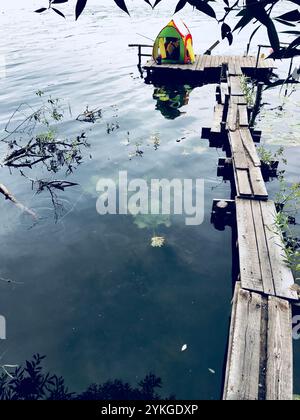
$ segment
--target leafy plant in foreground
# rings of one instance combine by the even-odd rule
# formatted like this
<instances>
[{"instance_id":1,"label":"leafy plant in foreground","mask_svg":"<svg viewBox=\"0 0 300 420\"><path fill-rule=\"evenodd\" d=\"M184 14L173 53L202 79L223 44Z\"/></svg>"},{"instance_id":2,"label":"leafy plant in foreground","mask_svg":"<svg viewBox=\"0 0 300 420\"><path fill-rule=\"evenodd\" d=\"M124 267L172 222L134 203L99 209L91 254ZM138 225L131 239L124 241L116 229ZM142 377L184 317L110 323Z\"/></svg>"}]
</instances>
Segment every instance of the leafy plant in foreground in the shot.
<instances>
[{"instance_id":1,"label":"leafy plant in foreground","mask_svg":"<svg viewBox=\"0 0 300 420\"><path fill-rule=\"evenodd\" d=\"M64 378L46 371L42 365L45 357L36 353L30 361L26 361L25 366L17 367L11 375L5 369L0 376L0 400L99 400L160 400L161 396L155 391L161 388L162 382L160 378L151 373L146 376L136 387L132 387L129 383L118 380L108 381L102 384L92 384L83 393L70 392L65 383ZM169 397L174 400L174 395Z\"/></svg>"}]
</instances>

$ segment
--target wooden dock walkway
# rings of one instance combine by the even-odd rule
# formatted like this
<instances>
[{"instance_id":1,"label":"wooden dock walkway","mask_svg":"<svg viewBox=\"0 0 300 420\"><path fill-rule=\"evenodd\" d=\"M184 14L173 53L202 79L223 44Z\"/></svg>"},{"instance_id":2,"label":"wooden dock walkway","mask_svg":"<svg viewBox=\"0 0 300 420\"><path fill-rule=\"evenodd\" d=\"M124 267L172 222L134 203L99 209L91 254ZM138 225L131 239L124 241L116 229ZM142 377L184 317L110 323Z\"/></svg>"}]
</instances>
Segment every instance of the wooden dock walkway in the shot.
<instances>
[{"instance_id":1,"label":"wooden dock walkway","mask_svg":"<svg viewBox=\"0 0 300 420\"><path fill-rule=\"evenodd\" d=\"M209 78L213 75L220 76L222 65L227 64L229 76L234 75L234 76L243 74L250 76L257 72L262 76L269 76L275 67L274 60L270 59L260 59L257 64L257 58L253 56L242 57L240 56L227 56L205 55L197 55L194 64L157 64L154 59L150 59L142 68L147 71L148 78L156 75L160 78L167 77L172 77L177 80L182 77L186 80L190 79L199 80Z\"/></svg>"},{"instance_id":2,"label":"wooden dock walkway","mask_svg":"<svg viewBox=\"0 0 300 420\"><path fill-rule=\"evenodd\" d=\"M228 356L223 399L228 400L291 400L293 395L292 326L291 308L289 301L249 291L242 288L239 281L236 285L233 303L232 316L229 341Z\"/></svg>"},{"instance_id":3,"label":"wooden dock walkway","mask_svg":"<svg viewBox=\"0 0 300 420\"><path fill-rule=\"evenodd\" d=\"M262 81L270 77L275 66L274 60L263 60L252 57L204 56L197 56L193 65L158 65L152 58L143 66L149 80L176 82L193 80L200 84L208 81L218 83L216 95L217 100L211 127L202 129L202 138L209 139L211 147L222 147L227 156L219 161L218 174L231 181L235 200L214 200L212 218L217 228L223 229L226 224L232 225L232 215L235 214L234 231L234 242L236 236L239 264L232 304L232 311L223 395L223 400L293 400L293 353L292 330L292 304L300 300L294 286L294 279L291 269L286 265L284 243L282 234L276 227L276 205L269 198L264 178L263 165L258 155L255 143L260 141L261 133L253 129L253 109L249 107L243 87L242 76L253 77ZM215 221L219 216L224 222Z\"/></svg>"},{"instance_id":4,"label":"wooden dock walkway","mask_svg":"<svg viewBox=\"0 0 300 420\"><path fill-rule=\"evenodd\" d=\"M217 100L211 129L203 128L202 137L211 140L213 145L221 145L227 153L227 158L222 160L222 164L231 166L235 196L235 208L239 261L239 275L234 294L223 399L228 400L291 400L293 396L293 360L291 304L298 300L298 293L293 290L294 278L291 270L286 264L283 237L275 226L276 210L275 203L269 199L262 171L262 164L258 155L254 140L254 131L249 122L250 112L243 91L239 68L237 74L227 71L227 82L220 85L217 90ZM222 213L226 200L220 200ZM215 212L219 200L214 200Z\"/></svg>"}]
</instances>

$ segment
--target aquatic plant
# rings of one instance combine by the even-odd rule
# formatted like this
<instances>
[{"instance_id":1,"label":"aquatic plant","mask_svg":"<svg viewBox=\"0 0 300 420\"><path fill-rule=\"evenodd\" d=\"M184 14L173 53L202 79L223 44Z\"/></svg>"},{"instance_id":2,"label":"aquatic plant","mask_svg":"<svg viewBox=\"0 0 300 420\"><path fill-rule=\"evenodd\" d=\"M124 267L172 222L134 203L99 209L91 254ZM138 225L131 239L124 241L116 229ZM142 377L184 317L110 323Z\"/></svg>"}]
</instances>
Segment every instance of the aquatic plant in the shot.
<instances>
[{"instance_id":1,"label":"aquatic plant","mask_svg":"<svg viewBox=\"0 0 300 420\"><path fill-rule=\"evenodd\" d=\"M140 214L133 216L134 222L134 223L138 228L143 229L150 229L154 231L160 226L164 225L166 227L170 227L171 225L171 220L170 215L166 215L158 214L160 215L148 214Z\"/></svg>"},{"instance_id":2,"label":"aquatic plant","mask_svg":"<svg viewBox=\"0 0 300 420\"><path fill-rule=\"evenodd\" d=\"M254 105L254 101L253 86L250 86L250 81L252 80L248 78L244 75L243 75L241 76L240 77L240 82L243 94L246 99L248 106L251 107Z\"/></svg>"},{"instance_id":3,"label":"aquatic plant","mask_svg":"<svg viewBox=\"0 0 300 420\"><path fill-rule=\"evenodd\" d=\"M153 236L151 239L151 246L154 248L160 248L164 246L165 244L165 238L161 236Z\"/></svg>"},{"instance_id":4,"label":"aquatic plant","mask_svg":"<svg viewBox=\"0 0 300 420\"><path fill-rule=\"evenodd\" d=\"M58 179L34 179L29 176L29 171L34 167L44 167L53 174L64 171L65 176L70 175L83 162L83 154L82 149L89 147L85 132L81 131L80 134L70 138L62 137L56 125L64 119L64 110L61 101L57 98L48 97L44 99L44 92L39 90L36 94L41 100L41 104L34 109L31 105L24 103L20 104L9 119L4 129L5 135L0 140L7 145L7 153L2 159L2 167L7 167L11 170L17 170L21 176L30 181L38 194L48 190L53 205L56 221L62 205L59 201L57 193L78 184ZM21 204L5 186L1 185L0 192L10 201L26 213L36 218L36 214Z\"/></svg>"},{"instance_id":5,"label":"aquatic plant","mask_svg":"<svg viewBox=\"0 0 300 420\"><path fill-rule=\"evenodd\" d=\"M295 183L291 185L288 185L285 179L281 177L280 182L280 188L276 196L276 203L278 212L275 216L274 225L276 232L283 236L283 244L282 248L284 253L284 260L288 267L293 271L296 281L300 280L300 240L296 235L292 227L296 225L296 217L300 208L300 183Z\"/></svg>"},{"instance_id":6,"label":"aquatic plant","mask_svg":"<svg viewBox=\"0 0 300 420\"><path fill-rule=\"evenodd\" d=\"M78 115L78 116L76 119L76 120L86 122L94 123L100 119L102 118L102 110L101 108L97 108L92 110L89 109L89 106L87 106L84 112Z\"/></svg>"}]
</instances>

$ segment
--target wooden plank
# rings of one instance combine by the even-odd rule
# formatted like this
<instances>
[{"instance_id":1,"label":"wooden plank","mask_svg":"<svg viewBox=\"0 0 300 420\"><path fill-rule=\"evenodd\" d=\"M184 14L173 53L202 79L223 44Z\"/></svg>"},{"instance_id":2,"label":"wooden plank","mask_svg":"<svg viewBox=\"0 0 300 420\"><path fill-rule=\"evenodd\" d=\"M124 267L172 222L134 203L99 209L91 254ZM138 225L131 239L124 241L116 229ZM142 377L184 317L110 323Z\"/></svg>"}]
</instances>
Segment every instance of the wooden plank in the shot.
<instances>
[{"instance_id":1,"label":"wooden plank","mask_svg":"<svg viewBox=\"0 0 300 420\"><path fill-rule=\"evenodd\" d=\"M249 199L253 197L253 193L250 180L249 178L249 174L248 170L240 169L235 168L236 178L236 182L238 194L239 197L245 198L249 198Z\"/></svg>"},{"instance_id":2,"label":"wooden plank","mask_svg":"<svg viewBox=\"0 0 300 420\"><path fill-rule=\"evenodd\" d=\"M276 296L293 300L298 300L298 295L296 291L292 290L292 286L294 285L294 278L291 270L284 261L285 257L285 253L282 235L280 233L275 226L276 209L273 201L260 202L261 207L265 232L273 275Z\"/></svg>"},{"instance_id":3,"label":"wooden plank","mask_svg":"<svg viewBox=\"0 0 300 420\"><path fill-rule=\"evenodd\" d=\"M256 237L261 271L264 293L268 295L275 295L275 290L273 280L273 275L270 260L269 254L268 247L264 230L263 219L262 215L261 210L260 202L254 200L251 202L252 208L253 218L255 223Z\"/></svg>"},{"instance_id":4,"label":"wooden plank","mask_svg":"<svg viewBox=\"0 0 300 420\"><path fill-rule=\"evenodd\" d=\"M235 67L233 58L231 58L228 63L228 68L229 76L235 76Z\"/></svg>"},{"instance_id":5,"label":"wooden plank","mask_svg":"<svg viewBox=\"0 0 300 420\"><path fill-rule=\"evenodd\" d=\"M231 91L231 95L234 96L244 96L244 94L241 87L240 78L237 76L230 76L229 79L230 87Z\"/></svg>"},{"instance_id":6,"label":"wooden plank","mask_svg":"<svg viewBox=\"0 0 300 420\"><path fill-rule=\"evenodd\" d=\"M198 63L197 66L197 71L204 71L204 68L206 56L202 55L202 57L201 55Z\"/></svg>"},{"instance_id":7,"label":"wooden plank","mask_svg":"<svg viewBox=\"0 0 300 420\"><path fill-rule=\"evenodd\" d=\"M229 95L228 84L222 82L221 85L221 92L222 102L224 105L225 101L225 96L228 95Z\"/></svg>"},{"instance_id":8,"label":"wooden plank","mask_svg":"<svg viewBox=\"0 0 300 420\"><path fill-rule=\"evenodd\" d=\"M237 104L230 103L229 111L227 121L227 126L230 131L234 131L237 130L238 126L238 108Z\"/></svg>"},{"instance_id":9,"label":"wooden plank","mask_svg":"<svg viewBox=\"0 0 300 420\"><path fill-rule=\"evenodd\" d=\"M212 133L220 133L221 131L221 126L223 111L223 105L221 104L216 104L214 111L214 115L213 124L211 130Z\"/></svg>"},{"instance_id":10,"label":"wooden plank","mask_svg":"<svg viewBox=\"0 0 300 420\"><path fill-rule=\"evenodd\" d=\"M227 376L228 380L227 388L225 395L225 400L258 400L258 396L260 369L260 330L262 314L262 297L258 294L240 289L238 293L232 341L232 347L230 353L230 359L227 366L228 372Z\"/></svg>"},{"instance_id":11,"label":"wooden plank","mask_svg":"<svg viewBox=\"0 0 300 420\"><path fill-rule=\"evenodd\" d=\"M152 67L157 64L155 63L154 59L150 59L152 60L148 60L144 65L143 68L147 68Z\"/></svg>"},{"instance_id":12,"label":"wooden plank","mask_svg":"<svg viewBox=\"0 0 300 420\"><path fill-rule=\"evenodd\" d=\"M212 57L211 55L207 55L206 57L205 68L209 68L211 67Z\"/></svg>"},{"instance_id":13,"label":"wooden plank","mask_svg":"<svg viewBox=\"0 0 300 420\"><path fill-rule=\"evenodd\" d=\"M199 63L201 59L201 56L199 55L197 55L195 61L195 71L199 70L198 69Z\"/></svg>"},{"instance_id":14,"label":"wooden plank","mask_svg":"<svg viewBox=\"0 0 300 420\"><path fill-rule=\"evenodd\" d=\"M234 159L235 168L240 169L246 169L246 171L249 167L249 164L247 159L242 141L239 130L234 132L229 132L229 140L231 148L233 161Z\"/></svg>"},{"instance_id":15,"label":"wooden plank","mask_svg":"<svg viewBox=\"0 0 300 420\"><path fill-rule=\"evenodd\" d=\"M248 104L246 98L243 96L232 96L230 100L231 100L232 103L240 105L245 105L247 106Z\"/></svg>"},{"instance_id":16,"label":"wooden plank","mask_svg":"<svg viewBox=\"0 0 300 420\"><path fill-rule=\"evenodd\" d=\"M242 61L238 60L235 63L235 69L236 75L240 76L244 75L243 74L241 66L241 62Z\"/></svg>"},{"instance_id":17,"label":"wooden plank","mask_svg":"<svg viewBox=\"0 0 300 420\"><path fill-rule=\"evenodd\" d=\"M258 156L256 147L251 134L249 130L247 129L241 129L240 128L239 133L241 137L243 145L246 150L248 154L250 159L252 162L254 166L259 167L261 166L261 161L259 157Z\"/></svg>"},{"instance_id":18,"label":"wooden plank","mask_svg":"<svg viewBox=\"0 0 300 420\"><path fill-rule=\"evenodd\" d=\"M247 127L249 126L248 113L247 106L245 105L238 105L239 124L240 127Z\"/></svg>"},{"instance_id":19,"label":"wooden plank","mask_svg":"<svg viewBox=\"0 0 300 420\"><path fill-rule=\"evenodd\" d=\"M266 386L266 400L293 400L293 356L292 333L292 317L290 304L287 301L273 297L269 297L269 316L267 340L267 363Z\"/></svg>"},{"instance_id":20,"label":"wooden plank","mask_svg":"<svg viewBox=\"0 0 300 420\"><path fill-rule=\"evenodd\" d=\"M241 280L241 284L243 288L260 292L264 291L261 272L256 236L252 211L251 200L247 200L236 198L236 205L237 223L238 231L239 253Z\"/></svg>"},{"instance_id":21,"label":"wooden plank","mask_svg":"<svg viewBox=\"0 0 300 420\"><path fill-rule=\"evenodd\" d=\"M236 312L237 304L239 291L240 293L241 286L240 282L236 282L233 299L232 302L232 307L230 323L229 336L228 344L227 359L225 375L224 387L223 396L223 400L227 399L228 390L228 386L230 371L231 362L233 353L233 339L235 330Z\"/></svg>"},{"instance_id":22,"label":"wooden plank","mask_svg":"<svg viewBox=\"0 0 300 420\"><path fill-rule=\"evenodd\" d=\"M261 171L262 170L258 167L254 167L254 166L249 168L249 172L250 180L253 192L255 198L259 199L263 199L267 200L268 198L268 194L264 180Z\"/></svg>"}]
</instances>

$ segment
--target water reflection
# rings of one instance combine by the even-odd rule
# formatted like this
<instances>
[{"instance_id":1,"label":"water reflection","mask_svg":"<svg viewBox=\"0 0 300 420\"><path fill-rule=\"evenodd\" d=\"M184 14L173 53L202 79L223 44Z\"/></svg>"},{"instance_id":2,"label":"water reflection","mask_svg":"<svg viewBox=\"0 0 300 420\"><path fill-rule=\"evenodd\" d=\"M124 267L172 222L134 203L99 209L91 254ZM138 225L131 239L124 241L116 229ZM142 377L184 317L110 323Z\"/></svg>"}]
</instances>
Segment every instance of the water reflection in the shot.
<instances>
[{"instance_id":1,"label":"water reflection","mask_svg":"<svg viewBox=\"0 0 300 420\"><path fill-rule=\"evenodd\" d=\"M190 85L184 84L186 85L168 86L165 85L161 86L155 86L153 95L153 99L157 101L156 109L160 111L163 116L168 119L175 119L185 113L179 110L181 108L189 103L189 97L194 88Z\"/></svg>"},{"instance_id":2,"label":"water reflection","mask_svg":"<svg viewBox=\"0 0 300 420\"><path fill-rule=\"evenodd\" d=\"M92 384L84 391L80 393L73 392L69 390L63 377L57 375L47 371L43 365L45 357L38 354L35 354L30 361L26 361L25 365L19 366L6 365L2 366L3 373L0 376L0 400L102 400L159 400L163 398L156 391L162 387L162 379L151 373L147 375L137 385L133 386L127 382L118 379L110 380L102 384ZM170 396L169 399L174 399L174 396Z\"/></svg>"}]
</instances>

